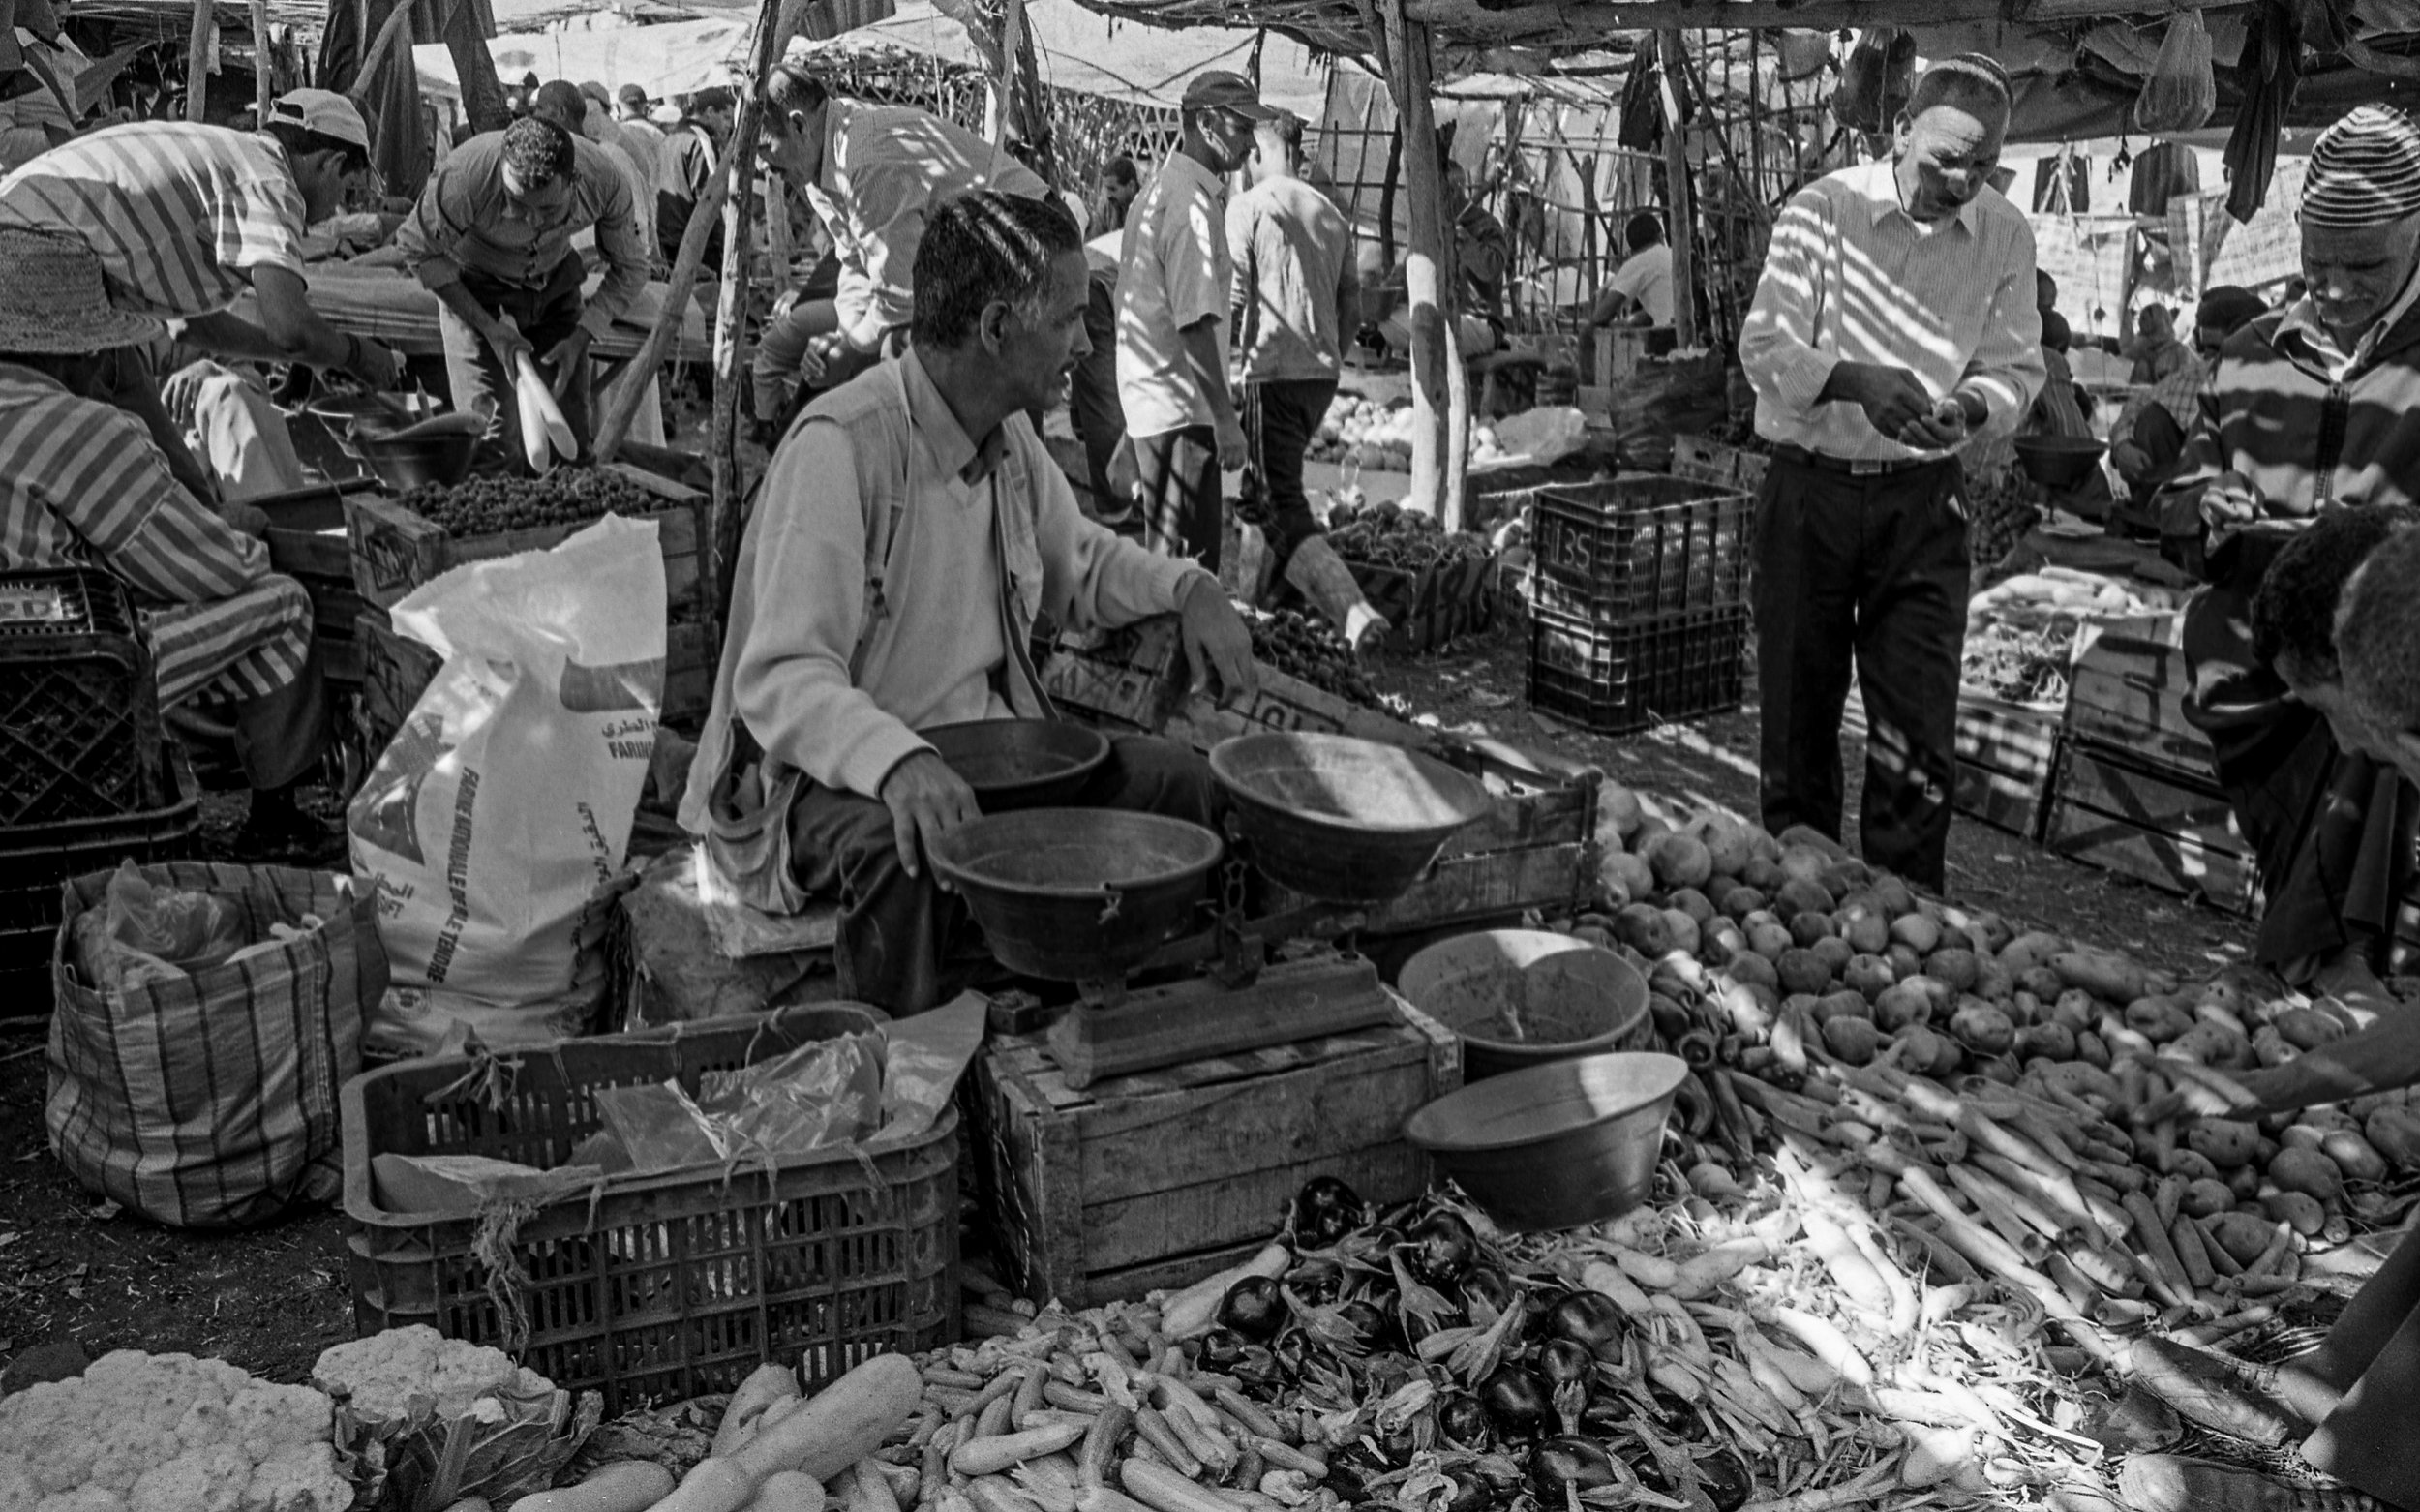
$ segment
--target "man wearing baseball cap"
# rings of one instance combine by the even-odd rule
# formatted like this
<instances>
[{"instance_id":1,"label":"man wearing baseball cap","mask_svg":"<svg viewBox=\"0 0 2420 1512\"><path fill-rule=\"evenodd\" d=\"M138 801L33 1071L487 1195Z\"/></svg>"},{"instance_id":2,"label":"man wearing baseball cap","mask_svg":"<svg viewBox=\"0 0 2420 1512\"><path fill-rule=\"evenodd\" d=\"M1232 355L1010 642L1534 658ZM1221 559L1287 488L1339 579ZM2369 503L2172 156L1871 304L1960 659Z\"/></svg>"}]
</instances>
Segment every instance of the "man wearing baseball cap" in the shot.
<instances>
[{"instance_id":1,"label":"man wearing baseball cap","mask_svg":"<svg viewBox=\"0 0 2420 1512\"><path fill-rule=\"evenodd\" d=\"M257 133L170 121L143 121L103 129L42 154L0 180L0 227L47 232L81 240L100 257L108 299L119 311L184 322L182 341L224 360L293 363L349 372L377 389L394 385L398 361L383 346L336 330L311 308L300 245L306 227L342 210L348 192L369 175L370 132L358 109L344 95L300 88L278 97ZM129 345L100 364L93 393L142 418L183 484L205 499L218 492L166 413L147 348ZM247 289L257 297L258 325L230 313L229 308Z\"/></svg>"},{"instance_id":2,"label":"man wearing baseball cap","mask_svg":"<svg viewBox=\"0 0 2420 1512\"><path fill-rule=\"evenodd\" d=\"M1223 525L1222 470L1244 467L1248 447L1226 378L1233 270L1225 234L1226 180L1251 155L1256 124L1277 118L1246 78L1216 69L1195 76L1181 100L1184 139L1130 211L1123 236L1117 294L1117 364L1120 398L1138 470L1142 539L1153 551L1195 558L1216 571Z\"/></svg>"}]
</instances>

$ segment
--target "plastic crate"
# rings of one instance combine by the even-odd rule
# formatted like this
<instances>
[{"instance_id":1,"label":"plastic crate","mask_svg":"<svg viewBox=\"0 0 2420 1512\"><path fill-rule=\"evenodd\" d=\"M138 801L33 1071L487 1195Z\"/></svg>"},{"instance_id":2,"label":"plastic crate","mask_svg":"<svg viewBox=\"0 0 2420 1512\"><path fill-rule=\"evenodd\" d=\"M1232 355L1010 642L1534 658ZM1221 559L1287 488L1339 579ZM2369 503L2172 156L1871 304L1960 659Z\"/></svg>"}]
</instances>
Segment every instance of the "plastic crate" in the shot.
<instances>
[{"instance_id":1,"label":"plastic crate","mask_svg":"<svg viewBox=\"0 0 2420 1512\"><path fill-rule=\"evenodd\" d=\"M1752 546L1755 499L1739 490L1657 474L1633 473L1595 483L1547 486L1537 489L1532 505L1535 601L1543 608L1608 622L1683 611L1733 607L1745 602Z\"/></svg>"},{"instance_id":2,"label":"plastic crate","mask_svg":"<svg viewBox=\"0 0 2420 1512\"><path fill-rule=\"evenodd\" d=\"M1528 690L1533 708L1601 733L1618 734L1737 708L1742 700L1748 612L1739 608L1694 611L1605 625L1540 607L1531 613Z\"/></svg>"},{"instance_id":3,"label":"plastic crate","mask_svg":"<svg viewBox=\"0 0 2420 1512\"><path fill-rule=\"evenodd\" d=\"M117 580L99 570L74 568L0 572L0 828L128 816L153 809L161 803L161 726L151 656L130 597Z\"/></svg>"},{"instance_id":4,"label":"plastic crate","mask_svg":"<svg viewBox=\"0 0 2420 1512\"><path fill-rule=\"evenodd\" d=\"M74 877L113 868L124 859L144 865L197 856L201 824L200 790L181 748L171 743L166 768L166 801L162 807L103 820L71 821L0 829L0 991L34 994L41 1001L48 1002L53 946L63 913L65 885Z\"/></svg>"},{"instance_id":5,"label":"plastic crate","mask_svg":"<svg viewBox=\"0 0 2420 1512\"><path fill-rule=\"evenodd\" d=\"M564 1389L601 1391L609 1417L640 1405L730 1390L767 1359L797 1365L811 1385L827 1382L875 1353L923 1351L956 1339L957 1115L950 1109L927 1134L900 1145L784 1160L607 1178L594 1199L587 1190L539 1208L523 1222L508 1246L529 1328L519 1358ZM370 1161L375 1154L469 1154L554 1169L603 1124L595 1088L677 1080L694 1096L708 1073L735 1070L839 1032L856 1018L805 1009L562 1043L496 1057L509 1080L499 1111L472 1087L468 1057L419 1058L363 1074L344 1088L345 1186L356 1326L361 1333L423 1322L446 1336L501 1347L512 1341L491 1289L491 1268L473 1254L478 1216L391 1213L376 1201Z\"/></svg>"}]
</instances>

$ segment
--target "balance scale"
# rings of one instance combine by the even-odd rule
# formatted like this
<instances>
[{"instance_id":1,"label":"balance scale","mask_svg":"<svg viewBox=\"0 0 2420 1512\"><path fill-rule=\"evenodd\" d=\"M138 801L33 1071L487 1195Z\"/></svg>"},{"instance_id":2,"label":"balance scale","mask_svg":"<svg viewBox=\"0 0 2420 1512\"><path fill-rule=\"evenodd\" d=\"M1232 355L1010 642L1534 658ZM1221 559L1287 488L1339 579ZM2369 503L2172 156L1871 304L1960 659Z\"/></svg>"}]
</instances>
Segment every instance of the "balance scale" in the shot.
<instances>
[{"instance_id":1,"label":"balance scale","mask_svg":"<svg viewBox=\"0 0 2420 1512\"><path fill-rule=\"evenodd\" d=\"M1170 942L1126 976L1078 979L1078 998L1047 1033L1048 1050L1073 1088L1084 1089L1097 1079L1387 1024L1394 1020L1392 1002L1371 960L1332 942L1350 938L1365 922L1361 912L1316 902L1260 919L1246 919L1239 898L1247 867L1235 855L1233 842L1220 865L1227 899L1210 929ZM1190 968L1192 974L1143 987L1129 983Z\"/></svg>"},{"instance_id":2,"label":"balance scale","mask_svg":"<svg viewBox=\"0 0 2420 1512\"><path fill-rule=\"evenodd\" d=\"M1428 756L1344 736L1267 732L1232 738L1211 750L1209 766L1230 800L1224 839L1179 819L1095 810L1040 809L984 817L946 837L935 865L956 883L1002 962L1025 976L1074 984L1077 1000L1045 1040L1072 1087L1135 1072L1386 1024L1395 1013L1373 964L1349 948L1370 908L1405 894L1426 875L1449 837L1489 811L1492 801L1476 780ZM1249 917L1244 896L1254 874L1285 890L1292 901L1265 917ZM1219 891L1205 927L1202 893L1214 881Z\"/></svg>"}]
</instances>

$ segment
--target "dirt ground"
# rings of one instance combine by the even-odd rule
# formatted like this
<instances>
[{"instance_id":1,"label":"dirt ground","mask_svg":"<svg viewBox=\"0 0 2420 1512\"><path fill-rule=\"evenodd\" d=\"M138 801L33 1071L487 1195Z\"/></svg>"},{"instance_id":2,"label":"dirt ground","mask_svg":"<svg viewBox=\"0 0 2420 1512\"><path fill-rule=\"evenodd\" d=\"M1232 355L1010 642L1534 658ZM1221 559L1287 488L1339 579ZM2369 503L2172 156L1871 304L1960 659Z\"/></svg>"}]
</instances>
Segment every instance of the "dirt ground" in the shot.
<instances>
[{"instance_id":1,"label":"dirt ground","mask_svg":"<svg viewBox=\"0 0 2420 1512\"><path fill-rule=\"evenodd\" d=\"M219 1235L165 1230L96 1201L48 1155L44 1129L44 1017L30 1002L0 1011L0 1367L42 1346L71 1342L92 1356L120 1346L221 1355L274 1379L301 1379L320 1349L351 1334L351 1303L344 1221L335 1210L299 1215L266 1228ZM1713 803L1751 816L1756 803L1753 710L1618 739L1595 737L1531 713L1524 697L1525 634L1516 623L1437 657L1382 667L1375 680L1445 725L1591 761L1622 783L1695 807ZM1959 818L1952 833L1950 865L1952 894L2042 926L2125 948L2179 973L2203 974L2243 957L2250 940L2247 922L2061 861L2007 834ZM240 806L213 803L209 833L224 838L240 819ZM1853 803L1861 751L1854 730L1844 741Z\"/></svg>"}]
</instances>

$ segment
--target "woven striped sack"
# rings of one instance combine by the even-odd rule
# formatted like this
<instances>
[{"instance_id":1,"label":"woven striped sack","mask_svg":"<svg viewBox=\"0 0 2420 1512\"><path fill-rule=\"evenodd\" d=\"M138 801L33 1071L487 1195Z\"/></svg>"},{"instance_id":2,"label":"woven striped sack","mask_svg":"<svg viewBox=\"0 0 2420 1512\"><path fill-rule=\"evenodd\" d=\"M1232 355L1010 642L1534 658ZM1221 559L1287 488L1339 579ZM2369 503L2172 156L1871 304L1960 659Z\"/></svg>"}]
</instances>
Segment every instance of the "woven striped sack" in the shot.
<instances>
[{"instance_id":1,"label":"woven striped sack","mask_svg":"<svg viewBox=\"0 0 2420 1512\"><path fill-rule=\"evenodd\" d=\"M172 979L106 992L84 981L72 941L77 917L105 906L110 872L93 873L65 883L63 919L53 956L54 1011L47 1046L46 1126L55 1154L82 1185L158 1223L184 1227L233 1227L267 1222L295 1204L331 1201L341 1191L340 1086L360 1070L364 1011L387 989L388 968L376 927L376 893L333 874L287 868L171 862L139 869L155 885L211 892L241 912L246 940L269 941L273 922L301 928L308 914L323 922L282 946Z\"/></svg>"}]
</instances>

